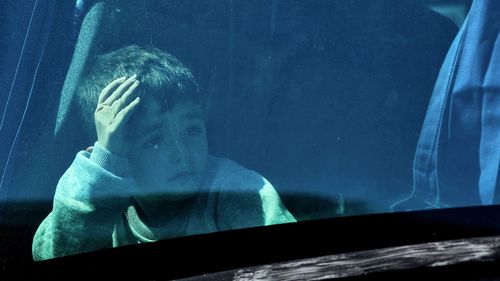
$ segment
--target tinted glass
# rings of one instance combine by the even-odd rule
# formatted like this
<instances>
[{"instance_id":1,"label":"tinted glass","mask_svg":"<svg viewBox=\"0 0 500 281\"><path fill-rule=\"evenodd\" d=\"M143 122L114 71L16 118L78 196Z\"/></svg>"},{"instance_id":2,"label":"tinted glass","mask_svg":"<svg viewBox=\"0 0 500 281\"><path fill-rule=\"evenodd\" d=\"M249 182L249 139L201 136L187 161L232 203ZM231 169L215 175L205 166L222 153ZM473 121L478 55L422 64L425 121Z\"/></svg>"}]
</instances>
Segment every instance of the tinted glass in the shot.
<instances>
[{"instance_id":1,"label":"tinted glass","mask_svg":"<svg viewBox=\"0 0 500 281\"><path fill-rule=\"evenodd\" d=\"M477 182L481 174L466 156L450 157L457 146L445 143L439 165L462 163L442 170L438 181L432 169L420 169L427 145L434 108L431 96L437 95L441 67L471 7L470 1L422 0L274 1L162 1L79 1L67 4L8 3L0 18L3 25L1 46L2 176L0 190L4 223L20 227L22 252L30 255L32 241L35 260L106 248L209 232L332 217L493 203L481 197ZM473 157L480 148L478 143L463 154ZM463 178L449 176L463 170ZM426 186L421 179L438 182Z\"/></svg>"}]
</instances>

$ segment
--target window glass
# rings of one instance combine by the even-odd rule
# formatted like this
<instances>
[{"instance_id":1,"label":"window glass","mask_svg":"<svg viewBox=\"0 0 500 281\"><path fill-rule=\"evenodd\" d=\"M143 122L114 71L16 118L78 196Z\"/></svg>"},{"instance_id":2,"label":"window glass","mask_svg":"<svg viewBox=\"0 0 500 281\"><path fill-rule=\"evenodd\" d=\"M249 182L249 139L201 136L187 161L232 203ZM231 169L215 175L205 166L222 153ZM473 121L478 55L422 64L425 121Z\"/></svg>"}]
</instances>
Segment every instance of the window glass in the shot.
<instances>
[{"instance_id":1,"label":"window glass","mask_svg":"<svg viewBox=\"0 0 500 281\"><path fill-rule=\"evenodd\" d=\"M149 0L145 1L89 1L79 0L64 4L15 4L12 0L0 18L7 28L1 29L2 86L2 167L1 197L5 223L22 227L23 245L33 246L33 258L38 260L125 245L150 242L186 235L341 216L483 204L477 189L464 190L455 188L454 180L443 179L435 190L420 188L416 181L426 131L432 96L443 62L470 9L471 1L442 0L252 1ZM435 175L430 173L419 176L431 180Z\"/></svg>"}]
</instances>

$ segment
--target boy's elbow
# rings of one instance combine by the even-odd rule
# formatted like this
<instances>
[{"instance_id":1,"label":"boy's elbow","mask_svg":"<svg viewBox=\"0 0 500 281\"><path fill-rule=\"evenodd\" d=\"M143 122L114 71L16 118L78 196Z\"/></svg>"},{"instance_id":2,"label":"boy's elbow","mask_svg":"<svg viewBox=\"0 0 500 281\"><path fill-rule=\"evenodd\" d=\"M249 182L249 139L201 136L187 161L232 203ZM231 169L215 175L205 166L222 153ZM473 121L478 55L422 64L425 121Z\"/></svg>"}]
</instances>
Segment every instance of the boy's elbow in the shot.
<instances>
[{"instance_id":1,"label":"boy's elbow","mask_svg":"<svg viewBox=\"0 0 500 281\"><path fill-rule=\"evenodd\" d=\"M40 228L36 231L32 244L32 257L34 261L39 261L54 258L52 247L51 239L47 236L46 229L42 229Z\"/></svg>"},{"instance_id":2,"label":"boy's elbow","mask_svg":"<svg viewBox=\"0 0 500 281\"><path fill-rule=\"evenodd\" d=\"M37 229L33 238L32 245L32 257L34 261L37 261L49 259L57 257L55 253L55 239L53 223L52 212L44 219Z\"/></svg>"}]
</instances>

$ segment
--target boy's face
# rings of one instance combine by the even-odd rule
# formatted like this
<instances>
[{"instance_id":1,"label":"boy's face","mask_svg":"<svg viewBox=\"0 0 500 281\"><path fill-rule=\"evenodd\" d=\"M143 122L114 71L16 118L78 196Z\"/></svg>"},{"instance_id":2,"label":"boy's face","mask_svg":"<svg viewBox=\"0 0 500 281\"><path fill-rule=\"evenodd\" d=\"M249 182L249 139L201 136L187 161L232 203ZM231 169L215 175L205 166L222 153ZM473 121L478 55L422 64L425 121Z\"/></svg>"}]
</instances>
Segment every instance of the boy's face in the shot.
<instances>
[{"instance_id":1,"label":"boy's face","mask_svg":"<svg viewBox=\"0 0 500 281\"><path fill-rule=\"evenodd\" d=\"M164 196L169 200L177 201L189 198L196 194L205 174L207 158L207 144L205 128L200 106L189 102L180 103L165 112L161 112L160 105L151 99L145 103L137 114L129 123L131 135L131 149L128 156L132 175L138 186L141 195Z\"/></svg>"}]
</instances>

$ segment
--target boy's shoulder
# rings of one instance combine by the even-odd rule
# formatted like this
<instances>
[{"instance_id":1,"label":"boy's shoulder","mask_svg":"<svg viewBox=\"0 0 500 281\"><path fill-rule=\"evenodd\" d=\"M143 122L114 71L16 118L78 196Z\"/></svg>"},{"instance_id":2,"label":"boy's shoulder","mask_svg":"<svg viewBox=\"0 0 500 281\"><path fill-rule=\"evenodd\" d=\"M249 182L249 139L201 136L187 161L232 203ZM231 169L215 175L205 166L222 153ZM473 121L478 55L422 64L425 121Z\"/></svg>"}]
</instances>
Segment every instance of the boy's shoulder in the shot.
<instances>
[{"instance_id":1,"label":"boy's shoulder","mask_svg":"<svg viewBox=\"0 0 500 281\"><path fill-rule=\"evenodd\" d=\"M229 159L217 157L209 157L207 183L209 189L207 193L208 210L211 210L215 216L219 230L223 230L274 224L277 223L294 222L295 220L292 215L288 212L282 203L278 194L270 182L258 173L247 168Z\"/></svg>"},{"instance_id":2,"label":"boy's shoulder","mask_svg":"<svg viewBox=\"0 0 500 281\"><path fill-rule=\"evenodd\" d=\"M207 163L207 168L205 180L205 184L213 188L215 187L219 189L229 188L233 190L235 189L259 189L269 183L263 176L256 172L245 167L231 159L209 155Z\"/></svg>"}]
</instances>

